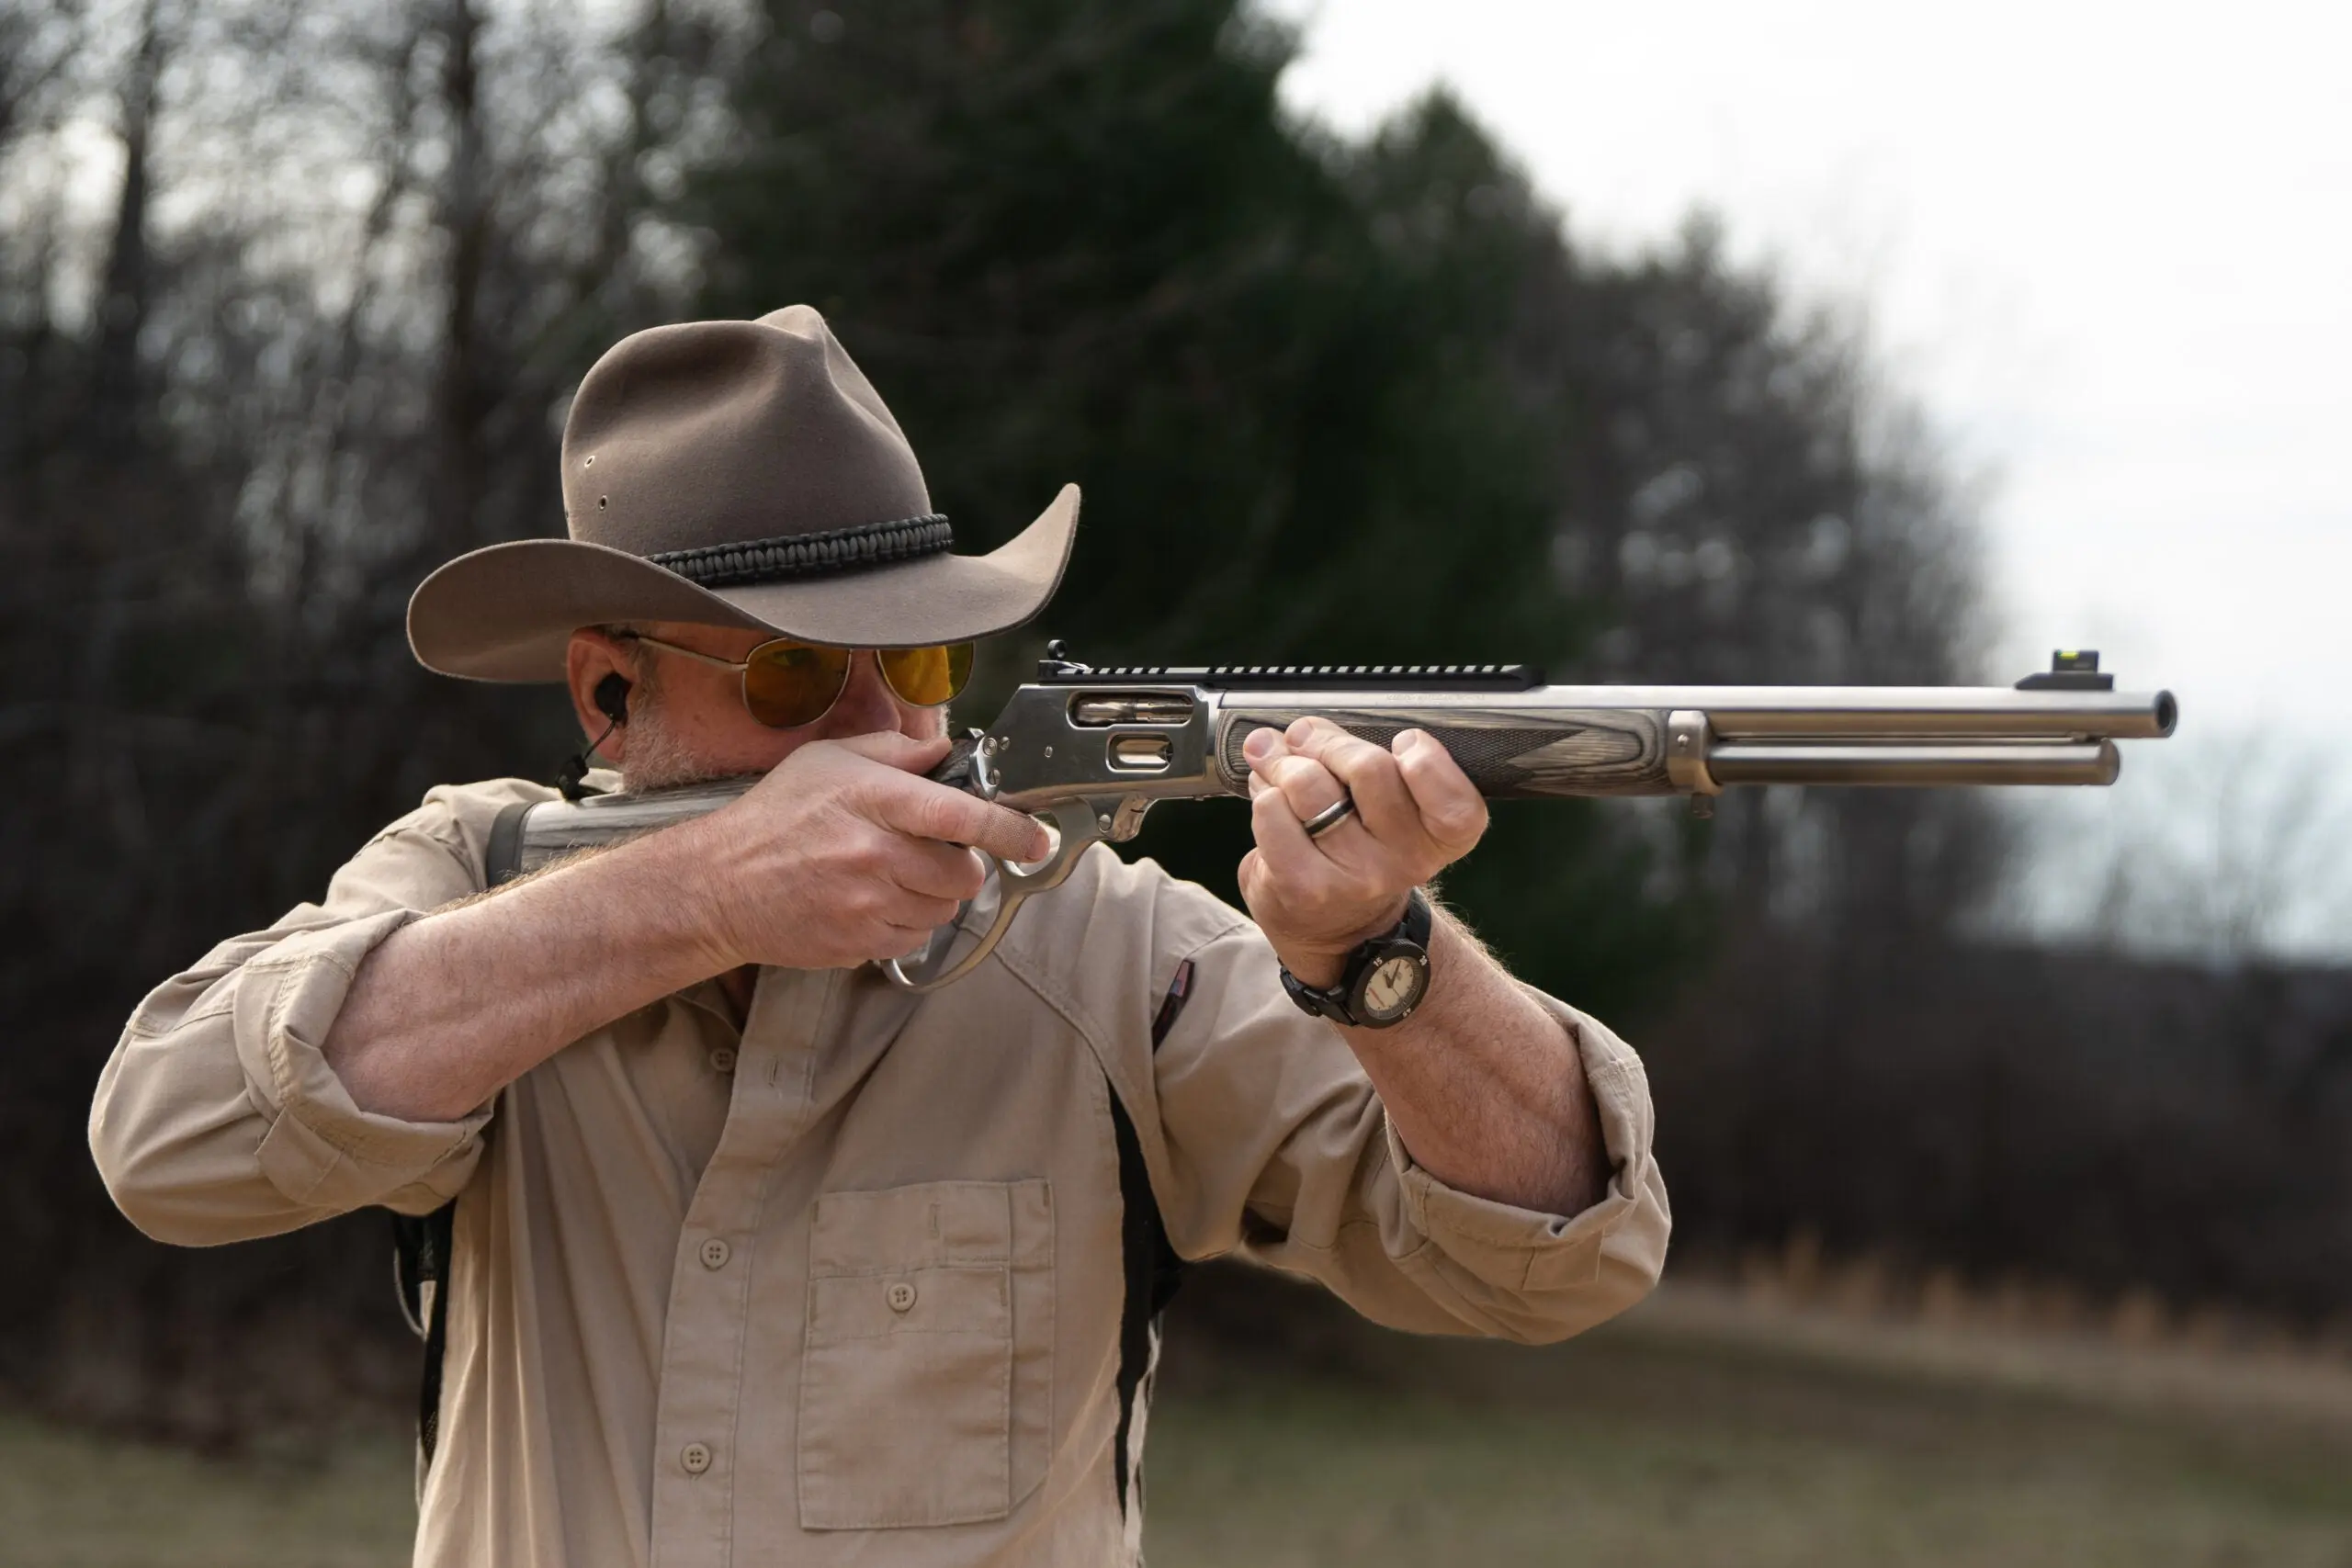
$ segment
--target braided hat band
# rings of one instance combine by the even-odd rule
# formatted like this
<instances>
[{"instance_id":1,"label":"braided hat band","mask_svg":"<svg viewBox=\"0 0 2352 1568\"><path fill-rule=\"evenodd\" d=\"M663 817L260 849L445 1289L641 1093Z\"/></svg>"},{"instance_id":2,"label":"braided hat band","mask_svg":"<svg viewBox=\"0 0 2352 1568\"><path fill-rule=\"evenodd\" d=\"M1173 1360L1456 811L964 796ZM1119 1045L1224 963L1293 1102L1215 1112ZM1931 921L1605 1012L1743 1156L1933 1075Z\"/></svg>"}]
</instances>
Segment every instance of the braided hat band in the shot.
<instances>
[{"instance_id":1,"label":"braided hat band","mask_svg":"<svg viewBox=\"0 0 2352 1568\"><path fill-rule=\"evenodd\" d=\"M757 540L652 553L644 558L706 588L739 586L808 578L950 552L955 541L950 523L944 514L933 513L911 518Z\"/></svg>"}]
</instances>

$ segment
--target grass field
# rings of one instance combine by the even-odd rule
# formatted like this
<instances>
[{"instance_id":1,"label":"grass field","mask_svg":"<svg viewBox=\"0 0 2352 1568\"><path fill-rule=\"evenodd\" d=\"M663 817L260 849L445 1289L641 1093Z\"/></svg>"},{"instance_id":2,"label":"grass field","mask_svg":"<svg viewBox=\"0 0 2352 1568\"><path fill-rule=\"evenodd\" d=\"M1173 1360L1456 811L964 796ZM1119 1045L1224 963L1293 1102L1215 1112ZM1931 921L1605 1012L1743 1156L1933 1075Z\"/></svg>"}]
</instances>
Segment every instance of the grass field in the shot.
<instances>
[{"instance_id":1,"label":"grass field","mask_svg":"<svg viewBox=\"0 0 2352 1568\"><path fill-rule=\"evenodd\" d=\"M1823 1333L1670 1292L1654 1311L1552 1351L1386 1340L1376 1372L1272 1371L1170 1348L1170 1381L1151 1433L1149 1554L1156 1568L1462 1562L1487 1564L2230 1564L2352 1566L2352 1373L2319 1367L2265 1385L2262 1366L2201 1359L2187 1371L2158 1358L1932 1343L1859 1327ZM0 1417L0 1562L48 1568L362 1566L403 1562L409 1521L407 1455L396 1435L355 1438L325 1457L207 1461Z\"/></svg>"},{"instance_id":2,"label":"grass field","mask_svg":"<svg viewBox=\"0 0 2352 1568\"><path fill-rule=\"evenodd\" d=\"M1672 1565L2075 1564L2352 1564L2352 1441L2302 1420L2203 1411L2104 1407L2045 1392L1842 1366L1729 1345L1623 1334L1504 1368L1494 1354L1437 1350L1409 1388L1369 1391L1322 1384L1254 1390L1230 1387L1170 1404L1154 1426L1150 1476L1155 1568L1202 1568L1214 1563L1384 1565L1415 1563Z\"/></svg>"}]
</instances>

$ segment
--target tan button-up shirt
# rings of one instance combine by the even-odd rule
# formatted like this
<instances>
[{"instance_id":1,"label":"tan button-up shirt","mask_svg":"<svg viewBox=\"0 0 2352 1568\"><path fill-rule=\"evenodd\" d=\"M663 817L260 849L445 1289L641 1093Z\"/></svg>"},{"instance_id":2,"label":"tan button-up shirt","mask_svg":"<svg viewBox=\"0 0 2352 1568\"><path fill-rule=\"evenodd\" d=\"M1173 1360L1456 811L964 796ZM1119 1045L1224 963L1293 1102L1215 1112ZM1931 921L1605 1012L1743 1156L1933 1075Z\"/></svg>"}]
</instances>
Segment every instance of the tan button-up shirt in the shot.
<instances>
[{"instance_id":1,"label":"tan button-up shirt","mask_svg":"<svg viewBox=\"0 0 2352 1568\"><path fill-rule=\"evenodd\" d=\"M1341 1036L1286 1000L1269 943L1246 918L1197 887L1097 847L1063 888L1030 902L990 963L933 996L901 995L871 971L763 971L741 1024L713 983L666 998L573 1043L459 1123L412 1123L358 1110L319 1050L366 953L402 923L481 888L489 826L501 805L548 792L507 781L435 790L338 873L324 900L223 945L154 992L134 1014L98 1088L90 1130L96 1159L125 1213L157 1238L198 1246L279 1232L367 1204L421 1213L458 1196L439 1450L424 1483L416 1562L428 1564L1102 1564L1134 1561L1141 1525L1114 1483L1124 1280L1113 1096L1129 1111L1170 1241L1189 1259L1237 1251L1323 1282L1371 1318L1408 1329L1550 1341L1586 1328L1640 1299L1660 1272L1669 1224L1641 1064L1605 1027L1545 998L1578 1042L1614 1170L1604 1200L1572 1218L1528 1212L1453 1190L1412 1164ZM1183 961L1194 965L1189 999L1155 1053L1152 1019Z\"/></svg>"}]
</instances>

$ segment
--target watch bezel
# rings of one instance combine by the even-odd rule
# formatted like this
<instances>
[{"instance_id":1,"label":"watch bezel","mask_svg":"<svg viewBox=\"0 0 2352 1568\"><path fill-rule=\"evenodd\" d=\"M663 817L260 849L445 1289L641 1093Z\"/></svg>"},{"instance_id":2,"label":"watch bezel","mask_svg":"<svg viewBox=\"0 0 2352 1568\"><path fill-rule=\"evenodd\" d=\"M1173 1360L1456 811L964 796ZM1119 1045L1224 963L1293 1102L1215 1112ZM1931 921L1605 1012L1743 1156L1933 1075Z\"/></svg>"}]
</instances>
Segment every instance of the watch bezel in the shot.
<instances>
[{"instance_id":1,"label":"watch bezel","mask_svg":"<svg viewBox=\"0 0 2352 1568\"><path fill-rule=\"evenodd\" d=\"M1407 1021L1426 998L1432 974L1426 943L1433 927L1433 917L1425 894L1418 887L1409 892L1406 908L1396 925L1379 936L1367 939L1351 954L1338 984L1327 990L1308 987L1283 966L1280 970L1283 987L1302 1010L1350 1027L1385 1029ZM1376 1013L1367 1007L1364 995L1373 976L1385 964L1400 957L1411 962L1417 977L1412 997L1402 1008L1386 1014Z\"/></svg>"},{"instance_id":2,"label":"watch bezel","mask_svg":"<svg viewBox=\"0 0 2352 1568\"><path fill-rule=\"evenodd\" d=\"M1390 1027L1409 1018L1426 996L1430 979L1430 965L1426 947L1407 938L1393 936L1380 940L1360 952L1356 967L1346 988L1346 1008L1352 1020L1361 1027ZM1392 1010L1373 1009L1368 1000L1368 990L1374 977L1390 963L1401 959L1409 964L1415 976L1409 997L1402 1006Z\"/></svg>"}]
</instances>

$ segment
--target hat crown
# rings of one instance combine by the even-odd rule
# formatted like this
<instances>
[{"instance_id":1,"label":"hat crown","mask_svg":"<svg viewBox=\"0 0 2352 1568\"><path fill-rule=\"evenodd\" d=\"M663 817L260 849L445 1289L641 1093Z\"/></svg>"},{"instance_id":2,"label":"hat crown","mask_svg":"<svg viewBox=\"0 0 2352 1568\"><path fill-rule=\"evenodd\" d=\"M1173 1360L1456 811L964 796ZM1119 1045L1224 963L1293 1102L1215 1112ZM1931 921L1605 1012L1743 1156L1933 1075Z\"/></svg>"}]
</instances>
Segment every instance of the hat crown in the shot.
<instances>
[{"instance_id":1,"label":"hat crown","mask_svg":"<svg viewBox=\"0 0 2352 1568\"><path fill-rule=\"evenodd\" d=\"M815 309L793 305L754 321L697 321L647 329L622 340L598 360L580 386L567 418L562 448L562 486L570 536L649 558L848 535L930 521L931 502L919 463L894 417Z\"/></svg>"}]
</instances>

